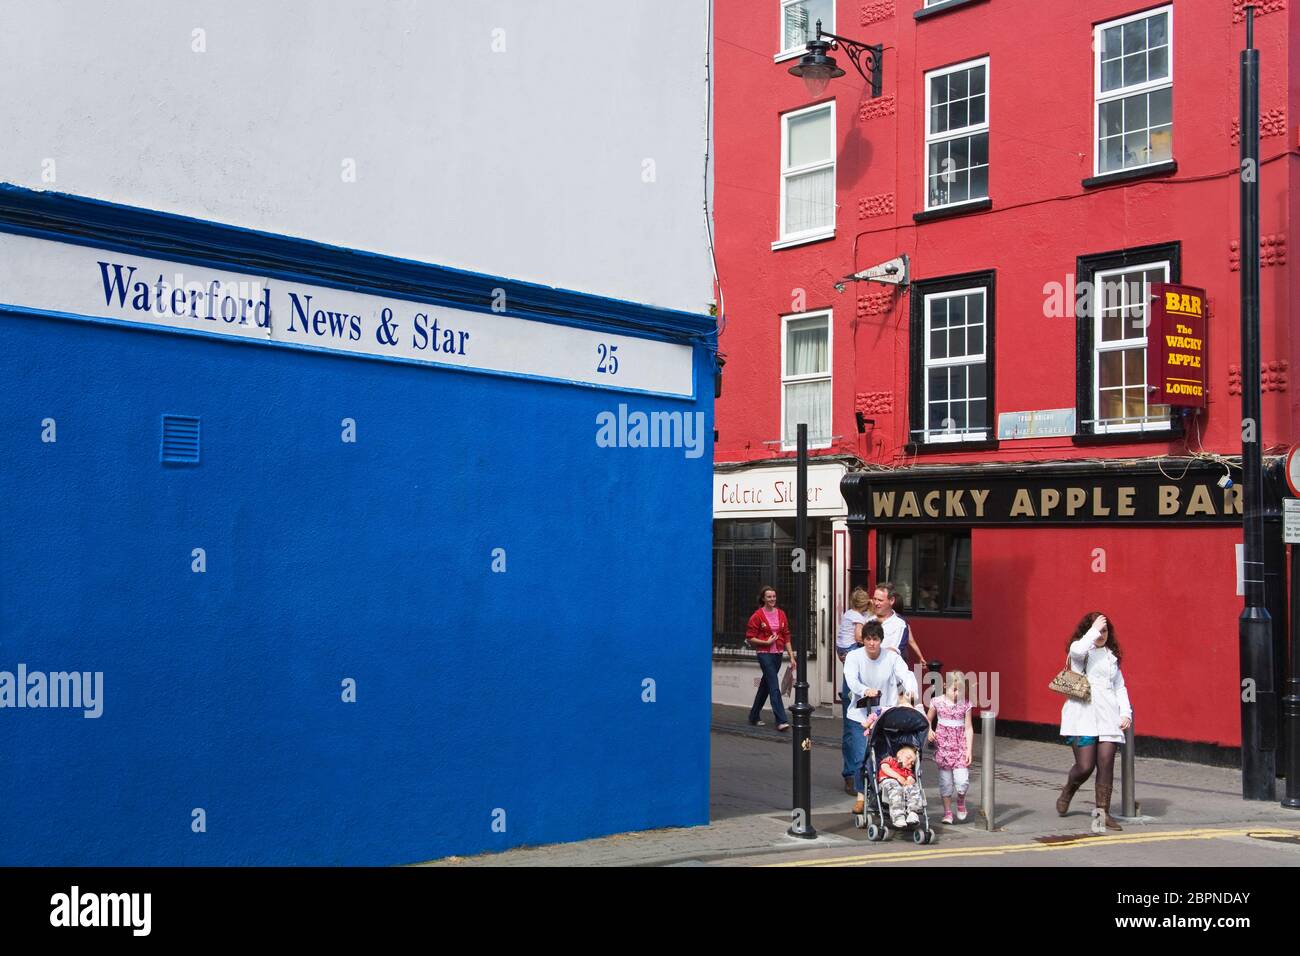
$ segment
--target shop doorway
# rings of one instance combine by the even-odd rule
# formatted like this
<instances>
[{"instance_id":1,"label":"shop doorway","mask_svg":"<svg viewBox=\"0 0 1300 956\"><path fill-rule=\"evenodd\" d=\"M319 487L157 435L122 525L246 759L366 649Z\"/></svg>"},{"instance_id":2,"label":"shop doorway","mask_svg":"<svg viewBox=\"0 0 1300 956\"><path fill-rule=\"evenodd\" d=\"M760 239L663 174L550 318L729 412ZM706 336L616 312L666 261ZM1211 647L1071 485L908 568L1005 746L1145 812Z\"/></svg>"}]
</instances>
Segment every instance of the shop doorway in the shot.
<instances>
[{"instance_id":1,"label":"shop doorway","mask_svg":"<svg viewBox=\"0 0 1300 956\"><path fill-rule=\"evenodd\" d=\"M839 686L839 664L834 649L835 634L837 623L834 619L834 607L832 598L834 565L832 547L820 545L817 550L815 600L817 626L816 637L817 659L821 665L819 672L823 687L819 697L822 704L817 713L821 716L833 716L834 704Z\"/></svg>"}]
</instances>

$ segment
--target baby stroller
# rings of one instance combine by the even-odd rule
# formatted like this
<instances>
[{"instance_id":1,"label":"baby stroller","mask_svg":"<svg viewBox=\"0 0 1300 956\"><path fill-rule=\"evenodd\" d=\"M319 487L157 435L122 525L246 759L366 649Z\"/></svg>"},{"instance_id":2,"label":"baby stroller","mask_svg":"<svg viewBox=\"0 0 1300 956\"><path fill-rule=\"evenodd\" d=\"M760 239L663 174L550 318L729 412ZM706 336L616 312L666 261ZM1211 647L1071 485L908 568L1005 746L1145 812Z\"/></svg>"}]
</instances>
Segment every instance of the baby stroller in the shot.
<instances>
[{"instance_id":1,"label":"baby stroller","mask_svg":"<svg viewBox=\"0 0 1300 956\"><path fill-rule=\"evenodd\" d=\"M931 829L922 784L922 759L928 734L931 728L926 716L914 708L905 706L891 708L882 712L870 730L864 762L865 794L865 813L855 815L855 824L860 828L866 827L868 840L881 841L889 837L892 828L887 809L883 804L877 774L880 763L886 757L895 756L899 748L906 745L916 749L918 758L913 769L921 795L920 819L918 823L909 825L914 843L920 845L934 843L935 831Z\"/></svg>"}]
</instances>

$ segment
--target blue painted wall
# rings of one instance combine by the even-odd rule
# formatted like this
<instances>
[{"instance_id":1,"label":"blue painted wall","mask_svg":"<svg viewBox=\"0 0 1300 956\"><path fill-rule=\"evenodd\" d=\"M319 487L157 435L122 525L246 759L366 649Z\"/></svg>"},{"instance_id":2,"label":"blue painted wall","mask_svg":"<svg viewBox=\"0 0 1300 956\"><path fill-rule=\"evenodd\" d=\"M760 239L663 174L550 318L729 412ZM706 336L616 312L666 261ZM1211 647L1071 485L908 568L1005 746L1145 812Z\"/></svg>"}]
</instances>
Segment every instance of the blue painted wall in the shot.
<instances>
[{"instance_id":1,"label":"blue painted wall","mask_svg":"<svg viewBox=\"0 0 1300 956\"><path fill-rule=\"evenodd\" d=\"M0 864L396 864L635 829L707 823L710 689L711 357L696 348L697 401L692 403L0 311L0 669L104 671L104 713L92 721L75 710L0 708ZM680 449L607 449L595 445L596 415L619 405L705 413L706 455L689 460ZM202 461L196 468L159 464L160 417L167 412L202 418ZM507 549L507 573L491 573L492 549ZM357 680L357 703L341 702L341 680ZM57 420L57 443L39 440L44 418ZM341 442L343 418L357 420L357 443ZM191 571L193 548L206 549L207 573ZM190 830L194 807L207 811L207 832ZM642 702L642 680L655 679L657 701ZM505 809L506 832L492 832L494 809Z\"/></svg>"}]
</instances>

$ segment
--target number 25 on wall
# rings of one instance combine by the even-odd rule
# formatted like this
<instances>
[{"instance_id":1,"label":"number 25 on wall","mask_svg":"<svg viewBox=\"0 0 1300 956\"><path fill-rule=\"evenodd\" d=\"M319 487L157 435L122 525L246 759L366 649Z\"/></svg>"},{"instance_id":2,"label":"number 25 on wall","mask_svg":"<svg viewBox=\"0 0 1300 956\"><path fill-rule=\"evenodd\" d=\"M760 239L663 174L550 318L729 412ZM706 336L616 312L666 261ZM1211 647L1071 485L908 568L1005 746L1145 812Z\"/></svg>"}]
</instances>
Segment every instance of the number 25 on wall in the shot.
<instances>
[{"instance_id":1,"label":"number 25 on wall","mask_svg":"<svg viewBox=\"0 0 1300 956\"><path fill-rule=\"evenodd\" d=\"M614 375L618 373L619 363L615 353L618 349L618 345L608 345L601 343L597 348L599 359L596 372Z\"/></svg>"}]
</instances>

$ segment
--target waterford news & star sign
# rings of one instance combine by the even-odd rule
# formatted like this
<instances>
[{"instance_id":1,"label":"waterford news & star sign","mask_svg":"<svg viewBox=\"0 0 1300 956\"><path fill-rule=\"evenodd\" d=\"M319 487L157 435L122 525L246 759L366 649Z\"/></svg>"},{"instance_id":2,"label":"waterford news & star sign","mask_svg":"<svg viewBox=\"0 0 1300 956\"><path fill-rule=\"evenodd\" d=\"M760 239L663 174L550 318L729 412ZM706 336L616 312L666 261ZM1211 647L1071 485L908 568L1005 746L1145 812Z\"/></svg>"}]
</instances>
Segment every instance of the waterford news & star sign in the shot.
<instances>
[{"instance_id":1,"label":"waterford news & star sign","mask_svg":"<svg viewBox=\"0 0 1300 956\"><path fill-rule=\"evenodd\" d=\"M501 310L460 308L183 263L0 232L0 306L81 320L107 321L177 333L199 334L263 345L304 348L481 373L500 374L676 398L694 398L692 347L638 336L593 330L513 315L503 300Z\"/></svg>"}]
</instances>

